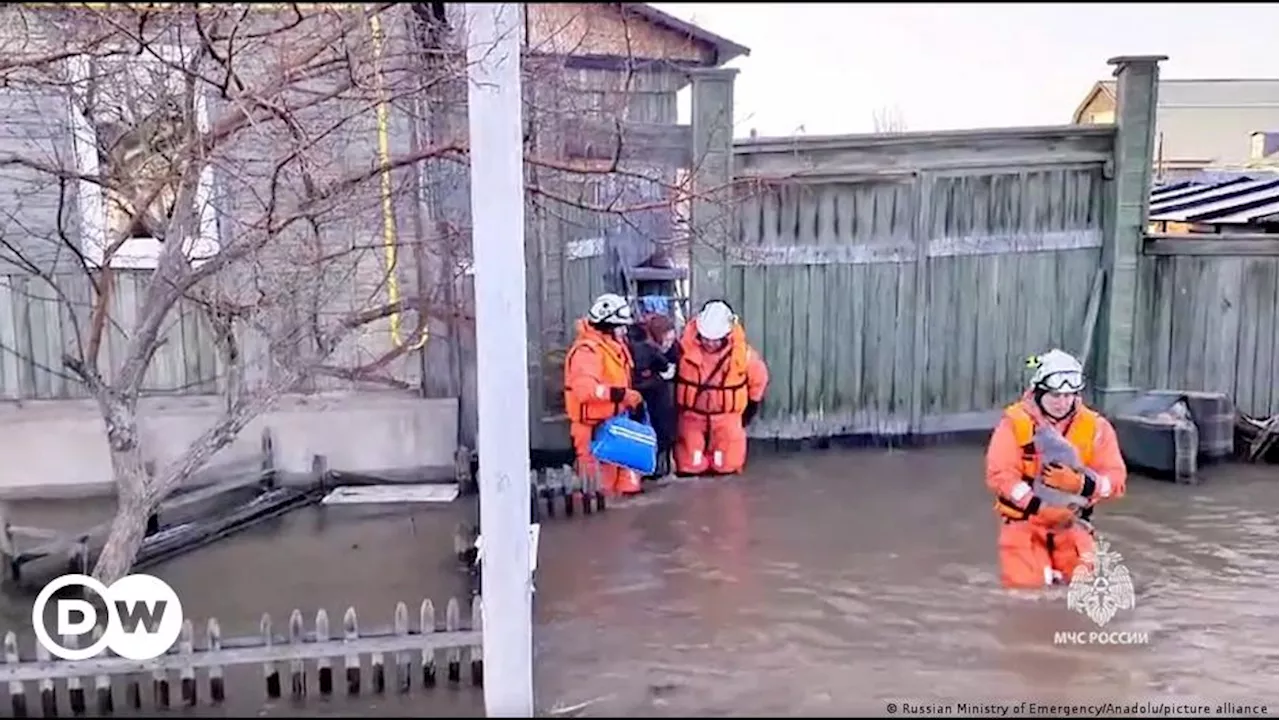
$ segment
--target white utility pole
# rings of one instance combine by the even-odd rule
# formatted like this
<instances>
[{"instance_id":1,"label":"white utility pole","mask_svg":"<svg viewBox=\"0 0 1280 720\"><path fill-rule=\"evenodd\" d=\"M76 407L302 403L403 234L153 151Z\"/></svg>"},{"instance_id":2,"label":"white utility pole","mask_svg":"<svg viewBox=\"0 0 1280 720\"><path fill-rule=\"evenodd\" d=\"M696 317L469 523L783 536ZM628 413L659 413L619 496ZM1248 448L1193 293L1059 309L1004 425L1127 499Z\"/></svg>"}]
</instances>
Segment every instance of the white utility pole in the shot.
<instances>
[{"instance_id":1,"label":"white utility pole","mask_svg":"<svg viewBox=\"0 0 1280 720\"><path fill-rule=\"evenodd\" d=\"M525 253L521 66L521 6L511 3L466 3L471 212L476 320L480 523L484 546L481 568L483 607L484 696L487 717L533 717L532 645L532 580L530 558L530 510Z\"/></svg>"}]
</instances>

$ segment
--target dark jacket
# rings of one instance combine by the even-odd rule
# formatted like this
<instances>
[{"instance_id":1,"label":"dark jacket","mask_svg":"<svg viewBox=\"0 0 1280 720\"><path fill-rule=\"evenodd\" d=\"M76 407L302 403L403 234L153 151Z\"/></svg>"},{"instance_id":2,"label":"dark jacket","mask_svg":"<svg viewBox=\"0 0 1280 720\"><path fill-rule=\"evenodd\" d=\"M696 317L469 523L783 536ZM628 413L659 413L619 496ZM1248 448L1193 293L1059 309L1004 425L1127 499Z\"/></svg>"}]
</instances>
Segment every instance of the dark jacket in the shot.
<instances>
[{"instance_id":1,"label":"dark jacket","mask_svg":"<svg viewBox=\"0 0 1280 720\"><path fill-rule=\"evenodd\" d=\"M674 380L663 380L659 373L668 372L678 361L679 346L676 342L664 355L658 347L647 341L632 337L631 347L634 363L633 386L643 397L661 450L669 450L674 444L676 429L676 416L674 400Z\"/></svg>"}]
</instances>

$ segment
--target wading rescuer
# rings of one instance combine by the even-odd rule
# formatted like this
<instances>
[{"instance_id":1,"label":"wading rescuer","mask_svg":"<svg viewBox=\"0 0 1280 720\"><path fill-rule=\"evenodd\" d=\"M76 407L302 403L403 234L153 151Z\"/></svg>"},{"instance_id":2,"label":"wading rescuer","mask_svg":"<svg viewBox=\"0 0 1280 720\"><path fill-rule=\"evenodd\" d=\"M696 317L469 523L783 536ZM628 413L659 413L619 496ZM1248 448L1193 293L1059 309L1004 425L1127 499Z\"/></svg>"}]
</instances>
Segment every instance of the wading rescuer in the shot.
<instances>
[{"instance_id":1,"label":"wading rescuer","mask_svg":"<svg viewBox=\"0 0 1280 720\"><path fill-rule=\"evenodd\" d=\"M607 463L598 463L590 452L592 434L600 423L625 411L635 410L642 405L642 396L631 385L634 362L627 344L628 327L634 323L633 313L625 298L610 292L596 298L585 318L578 320L576 337L565 358L565 406L570 422L570 432L576 455L577 473L584 478L599 477L600 489L610 495L627 495L641 492L640 478L633 471Z\"/></svg>"},{"instance_id":2,"label":"wading rescuer","mask_svg":"<svg viewBox=\"0 0 1280 720\"><path fill-rule=\"evenodd\" d=\"M677 436L673 454L677 475L736 474L744 468L747 452L746 428L755 416L764 397L768 381L767 368L757 352L747 342L745 332L729 305L721 300L713 300L706 303L694 321L686 325L681 341L675 384L677 416Z\"/></svg>"},{"instance_id":3,"label":"wading rescuer","mask_svg":"<svg viewBox=\"0 0 1280 720\"><path fill-rule=\"evenodd\" d=\"M1012 588L1033 588L1069 582L1082 557L1094 550L1092 528L1087 524L1096 502L1124 496L1127 474L1113 426L1104 417L1084 405L1080 397L1084 384L1082 364L1072 356L1056 348L1030 361L1035 370L1029 389L1018 402L1007 407L990 440L986 458L986 483L997 498L995 508L1001 520L998 549L1002 585ZM1078 468L1055 461L1041 464L1047 449L1041 447L1035 431L1046 424L1057 430L1078 458ZM1078 496L1080 505L1062 503L1065 496Z\"/></svg>"}]
</instances>

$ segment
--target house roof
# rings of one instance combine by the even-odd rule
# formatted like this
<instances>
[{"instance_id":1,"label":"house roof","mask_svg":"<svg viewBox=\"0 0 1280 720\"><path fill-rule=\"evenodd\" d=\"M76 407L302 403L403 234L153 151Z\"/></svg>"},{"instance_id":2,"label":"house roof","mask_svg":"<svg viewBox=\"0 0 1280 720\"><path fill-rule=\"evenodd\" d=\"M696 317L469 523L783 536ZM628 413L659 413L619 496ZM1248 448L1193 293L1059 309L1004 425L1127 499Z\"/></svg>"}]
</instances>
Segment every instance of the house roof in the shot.
<instances>
[{"instance_id":1,"label":"house roof","mask_svg":"<svg viewBox=\"0 0 1280 720\"><path fill-rule=\"evenodd\" d=\"M1149 220L1217 224L1255 224L1280 212L1280 178L1272 174L1238 174L1233 176L1219 174L1156 186L1152 191Z\"/></svg>"},{"instance_id":2,"label":"house roof","mask_svg":"<svg viewBox=\"0 0 1280 720\"><path fill-rule=\"evenodd\" d=\"M1159 85L1157 106L1164 108L1200 108L1233 109L1252 107L1277 107L1280 103L1280 79L1237 79L1161 79ZM1103 93L1112 100L1116 100L1116 80L1097 81L1077 108L1073 117L1075 122L1079 123L1085 108L1099 93Z\"/></svg>"},{"instance_id":3,"label":"house roof","mask_svg":"<svg viewBox=\"0 0 1280 720\"><path fill-rule=\"evenodd\" d=\"M1094 84L1083 100L1077 107L1073 115L1073 123L1080 123L1085 110L1094 100L1100 93L1105 95L1114 102L1116 101L1115 90L1115 82L1099 81Z\"/></svg>"},{"instance_id":4,"label":"house roof","mask_svg":"<svg viewBox=\"0 0 1280 720\"><path fill-rule=\"evenodd\" d=\"M698 26L680 19L646 3L619 3L625 11L632 12L650 22L671 31L685 35L692 39L712 46L716 51L716 66L722 65L737 57L750 55L750 49Z\"/></svg>"}]
</instances>

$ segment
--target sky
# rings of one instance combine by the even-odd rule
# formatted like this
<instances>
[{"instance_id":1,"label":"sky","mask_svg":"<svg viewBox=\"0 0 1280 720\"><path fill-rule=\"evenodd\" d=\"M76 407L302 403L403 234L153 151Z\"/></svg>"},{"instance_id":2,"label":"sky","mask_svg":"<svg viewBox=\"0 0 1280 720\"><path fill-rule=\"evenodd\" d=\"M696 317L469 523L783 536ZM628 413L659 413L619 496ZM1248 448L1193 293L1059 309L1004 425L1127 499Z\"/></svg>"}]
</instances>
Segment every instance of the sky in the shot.
<instances>
[{"instance_id":1,"label":"sky","mask_svg":"<svg viewBox=\"0 0 1280 720\"><path fill-rule=\"evenodd\" d=\"M740 69L735 88L735 136L746 137L754 127L760 135L871 133L875 112L888 109L911 131L1068 123L1094 82L1112 77L1106 59L1120 55L1160 54L1171 58L1160 66L1164 78L1280 78L1280 2L1248 4L965 4L653 3L657 8L751 48L751 55L728 64ZM688 122L688 90L681 97L681 122Z\"/></svg>"}]
</instances>

